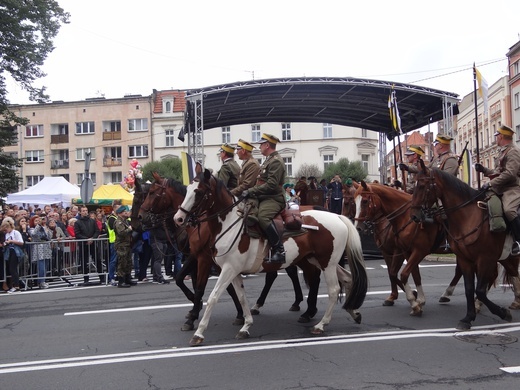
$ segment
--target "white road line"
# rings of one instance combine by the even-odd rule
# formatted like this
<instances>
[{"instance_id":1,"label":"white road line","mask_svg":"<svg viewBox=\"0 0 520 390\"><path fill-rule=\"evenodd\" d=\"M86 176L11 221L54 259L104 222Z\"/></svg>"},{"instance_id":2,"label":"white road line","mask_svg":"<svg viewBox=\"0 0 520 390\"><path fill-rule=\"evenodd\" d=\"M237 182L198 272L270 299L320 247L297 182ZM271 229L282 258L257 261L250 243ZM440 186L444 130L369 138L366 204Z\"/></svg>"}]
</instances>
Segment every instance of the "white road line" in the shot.
<instances>
[{"instance_id":1,"label":"white road line","mask_svg":"<svg viewBox=\"0 0 520 390\"><path fill-rule=\"evenodd\" d=\"M500 367L500 369L508 373L516 374L520 373L520 366L515 366L517 367Z\"/></svg>"},{"instance_id":2,"label":"white road line","mask_svg":"<svg viewBox=\"0 0 520 390\"><path fill-rule=\"evenodd\" d=\"M64 368L69 368L149 360L189 357L197 356L251 352L266 350L293 348L303 348L308 346L370 342L385 340L398 340L415 338L438 337L451 337L465 333L478 334L492 334L498 331L502 333L520 331L520 322L510 324L501 324L490 326L474 326L471 332L460 332L453 328L428 329L424 330L378 332L325 337L315 337L233 344L232 345L203 346L195 348L176 348L165 350L157 350L128 353L101 355L86 357L75 357L3 364L0 364L0 374L37 371ZM500 368L507 372L507 368Z\"/></svg>"}]
</instances>

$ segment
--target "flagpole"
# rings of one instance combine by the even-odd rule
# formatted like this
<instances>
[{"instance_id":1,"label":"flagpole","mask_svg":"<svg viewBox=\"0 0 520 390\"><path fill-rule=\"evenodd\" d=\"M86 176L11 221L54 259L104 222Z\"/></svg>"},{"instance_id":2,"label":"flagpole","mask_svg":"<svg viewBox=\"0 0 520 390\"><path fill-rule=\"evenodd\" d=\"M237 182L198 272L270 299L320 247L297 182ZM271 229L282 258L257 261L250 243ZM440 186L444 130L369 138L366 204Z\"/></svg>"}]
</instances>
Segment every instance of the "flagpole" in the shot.
<instances>
[{"instance_id":1,"label":"flagpole","mask_svg":"<svg viewBox=\"0 0 520 390\"><path fill-rule=\"evenodd\" d=\"M479 138L478 119L478 115L477 92L477 77L475 63L473 65L473 74L474 80L473 78L474 86L474 102L475 120L476 142L476 162L480 164L479 143ZM481 189L480 173L481 172L477 172L477 188Z\"/></svg>"}]
</instances>

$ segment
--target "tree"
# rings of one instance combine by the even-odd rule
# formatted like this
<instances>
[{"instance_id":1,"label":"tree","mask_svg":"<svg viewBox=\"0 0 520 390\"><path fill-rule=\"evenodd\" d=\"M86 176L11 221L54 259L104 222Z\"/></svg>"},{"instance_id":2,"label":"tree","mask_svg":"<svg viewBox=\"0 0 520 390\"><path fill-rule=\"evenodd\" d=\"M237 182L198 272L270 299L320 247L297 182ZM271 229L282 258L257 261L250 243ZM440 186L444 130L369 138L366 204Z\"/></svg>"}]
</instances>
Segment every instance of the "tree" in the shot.
<instances>
[{"instance_id":1,"label":"tree","mask_svg":"<svg viewBox=\"0 0 520 390\"><path fill-rule=\"evenodd\" d=\"M54 49L53 40L58 33L62 23L67 23L70 15L61 8L55 0L34 0L30 1L8 0L0 0L0 144L0 195L4 196L8 193L18 189L18 178L13 168L21 163L14 158L1 153L4 147L12 145L17 142L16 126L28 124L28 119L19 117L9 109L7 95L7 87L6 78L8 74L23 89L27 91L31 100L38 102L45 102L50 99L45 93L45 87L39 87L34 86L35 81L46 74L40 69L49 53Z\"/></svg>"},{"instance_id":2,"label":"tree","mask_svg":"<svg viewBox=\"0 0 520 390\"><path fill-rule=\"evenodd\" d=\"M361 161L350 162L347 158L341 158L337 163L333 163L327 166L323 175L323 179L324 178L329 182L335 174L339 174L341 176L343 183L347 178L351 178L358 182L365 179L367 175L367 173L361 162Z\"/></svg>"},{"instance_id":3,"label":"tree","mask_svg":"<svg viewBox=\"0 0 520 390\"><path fill-rule=\"evenodd\" d=\"M317 178L318 179L322 177L322 172L316 164L302 164L298 170L296 177L298 179L303 176L307 177L313 176Z\"/></svg>"},{"instance_id":4,"label":"tree","mask_svg":"<svg viewBox=\"0 0 520 390\"><path fill-rule=\"evenodd\" d=\"M143 181L145 182L148 180L152 182L155 181L151 173L156 172L161 176L167 178L171 178L182 182L182 161L178 158L169 158L159 161L153 161L147 164L142 168L143 174Z\"/></svg>"}]
</instances>

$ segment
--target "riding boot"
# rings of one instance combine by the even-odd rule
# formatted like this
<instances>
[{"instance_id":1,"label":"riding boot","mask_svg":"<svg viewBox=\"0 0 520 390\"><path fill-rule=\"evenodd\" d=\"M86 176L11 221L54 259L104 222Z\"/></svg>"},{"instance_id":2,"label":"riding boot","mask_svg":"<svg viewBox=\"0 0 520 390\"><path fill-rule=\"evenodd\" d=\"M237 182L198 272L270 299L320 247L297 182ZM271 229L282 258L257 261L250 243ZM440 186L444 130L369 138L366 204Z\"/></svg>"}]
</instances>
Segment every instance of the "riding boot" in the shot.
<instances>
[{"instance_id":1,"label":"riding boot","mask_svg":"<svg viewBox=\"0 0 520 390\"><path fill-rule=\"evenodd\" d=\"M265 232L270 245L271 245L271 256L269 259L269 255L264 258L264 262L271 263L278 263L282 264L285 263L285 251L281 240L278 232L273 222L267 227Z\"/></svg>"},{"instance_id":2,"label":"riding boot","mask_svg":"<svg viewBox=\"0 0 520 390\"><path fill-rule=\"evenodd\" d=\"M125 283L129 285L129 286L133 286L137 285L137 282L133 281L132 282L131 275L132 274L129 274L125 275Z\"/></svg>"},{"instance_id":3,"label":"riding boot","mask_svg":"<svg viewBox=\"0 0 520 390\"><path fill-rule=\"evenodd\" d=\"M514 238L515 243L514 241L512 248L511 255L516 256L516 255L520 255L520 216L517 216L516 218L509 222L511 230L512 233Z\"/></svg>"},{"instance_id":4,"label":"riding boot","mask_svg":"<svg viewBox=\"0 0 520 390\"><path fill-rule=\"evenodd\" d=\"M118 276L118 283L117 287L120 288L127 288L131 287L130 284L126 283L125 278L120 276L119 278Z\"/></svg>"}]
</instances>

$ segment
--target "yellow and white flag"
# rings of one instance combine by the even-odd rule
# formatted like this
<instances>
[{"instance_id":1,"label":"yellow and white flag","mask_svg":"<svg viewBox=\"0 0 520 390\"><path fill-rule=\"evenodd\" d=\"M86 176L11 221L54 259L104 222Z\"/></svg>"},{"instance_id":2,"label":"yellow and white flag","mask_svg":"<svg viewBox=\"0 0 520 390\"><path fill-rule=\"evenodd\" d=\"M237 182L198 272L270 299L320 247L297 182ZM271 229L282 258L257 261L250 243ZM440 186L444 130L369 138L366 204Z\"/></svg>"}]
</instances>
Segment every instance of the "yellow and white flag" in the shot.
<instances>
[{"instance_id":1,"label":"yellow and white flag","mask_svg":"<svg viewBox=\"0 0 520 390\"><path fill-rule=\"evenodd\" d=\"M395 131L398 136L402 133L401 128L401 121L397 104L396 94L393 88L389 96L388 103L389 112L393 130Z\"/></svg>"},{"instance_id":2,"label":"yellow and white flag","mask_svg":"<svg viewBox=\"0 0 520 390\"><path fill-rule=\"evenodd\" d=\"M183 179L183 183L184 185L188 185L192 182L196 175L196 163L192 156L185 152L181 152L182 173Z\"/></svg>"},{"instance_id":3,"label":"yellow and white flag","mask_svg":"<svg viewBox=\"0 0 520 390\"><path fill-rule=\"evenodd\" d=\"M487 117L488 113L488 84L486 80L475 66L474 69L476 77L478 84L478 91L481 98L483 99L484 111L485 116Z\"/></svg>"}]
</instances>

